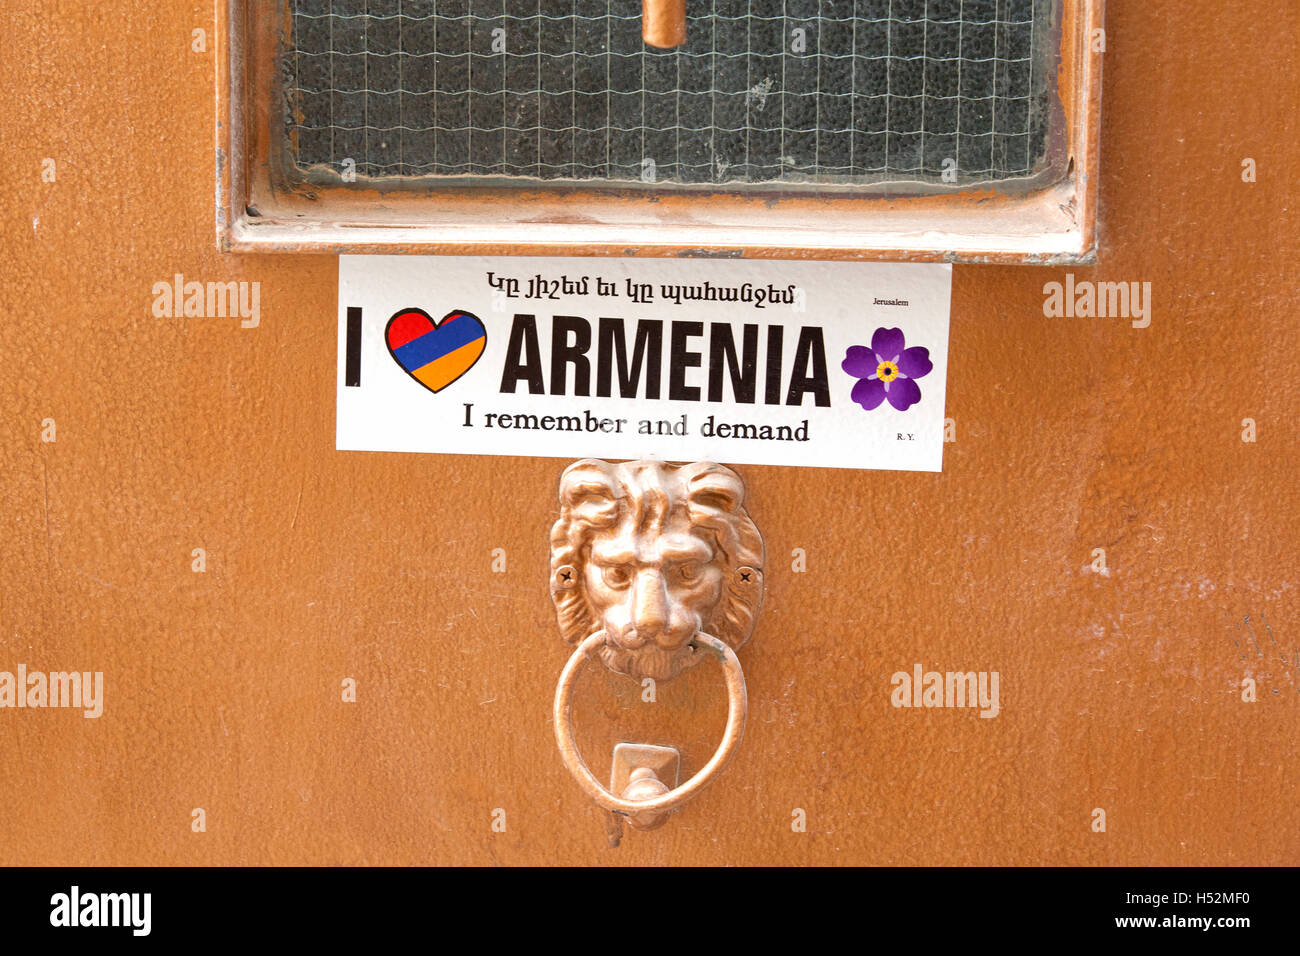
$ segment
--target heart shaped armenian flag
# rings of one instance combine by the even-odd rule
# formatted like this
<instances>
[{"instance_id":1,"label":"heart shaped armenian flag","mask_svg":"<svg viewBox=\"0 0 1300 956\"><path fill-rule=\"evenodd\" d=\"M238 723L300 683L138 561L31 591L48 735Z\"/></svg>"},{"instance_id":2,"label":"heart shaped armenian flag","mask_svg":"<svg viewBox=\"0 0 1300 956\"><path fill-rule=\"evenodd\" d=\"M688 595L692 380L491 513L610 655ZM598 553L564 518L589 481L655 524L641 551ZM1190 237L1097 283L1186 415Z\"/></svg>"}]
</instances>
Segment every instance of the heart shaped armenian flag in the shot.
<instances>
[{"instance_id":1,"label":"heart shaped armenian flag","mask_svg":"<svg viewBox=\"0 0 1300 956\"><path fill-rule=\"evenodd\" d=\"M388 322L385 332L386 345L398 364L417 381L435 393L447 387L467 372L481 356L486 346L486 328L477 317L462 310L453 310L436 323L428 313L416 308L407 308L396 313Z\"/></svg>"}]
</instances>

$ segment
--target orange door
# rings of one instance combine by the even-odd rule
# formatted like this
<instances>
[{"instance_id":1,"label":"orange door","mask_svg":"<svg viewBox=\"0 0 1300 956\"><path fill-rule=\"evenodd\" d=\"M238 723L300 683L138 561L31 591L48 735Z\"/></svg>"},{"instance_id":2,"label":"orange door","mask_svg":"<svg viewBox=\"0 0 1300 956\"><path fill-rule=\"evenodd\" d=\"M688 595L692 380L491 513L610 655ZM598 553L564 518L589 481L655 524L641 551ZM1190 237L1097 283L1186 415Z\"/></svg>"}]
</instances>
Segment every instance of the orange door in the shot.
<instances>
[{"instance_id":1,"label":"orange door","mask_svg":"<svg viewBox=\"0 0 1300 956\"><path fill-rule=\"evenodd\" d=\"M1296 229L1296 34L1272 3L1112 3L1107 13L1099 266L1070 268L961 265L954 269L947 413L956 427L940 474L739 467L767 547L766 603L741 657L749 686L749 727L727 772L662 828L609 847L603 814L576 786L555 750L550 703L566 656L550 601L549 540L562 461L335 451L336 258L219 254L214 248L214 57L211 11L182 3L72 5L16 0L0 33L4 339L0 670L103 673L103 714L0 707L0 863L17 864L507 863L1282 864L1300 854L1294 791L1300 643ZM589 668L574 710L579 745L600 776L620 740L675 745L687 774L707 760L722 735L727 700L717 670L700 667L661 687L648 705L637 682ZM154 316L151 288L175 277L260 283L260 321ZM1152 283L1152 322L1044 315L1045 286L1072 281ZM894 707L895 674L997 671L1001 705L993 718L968 708Z\"/></svg>"}]
</instances>

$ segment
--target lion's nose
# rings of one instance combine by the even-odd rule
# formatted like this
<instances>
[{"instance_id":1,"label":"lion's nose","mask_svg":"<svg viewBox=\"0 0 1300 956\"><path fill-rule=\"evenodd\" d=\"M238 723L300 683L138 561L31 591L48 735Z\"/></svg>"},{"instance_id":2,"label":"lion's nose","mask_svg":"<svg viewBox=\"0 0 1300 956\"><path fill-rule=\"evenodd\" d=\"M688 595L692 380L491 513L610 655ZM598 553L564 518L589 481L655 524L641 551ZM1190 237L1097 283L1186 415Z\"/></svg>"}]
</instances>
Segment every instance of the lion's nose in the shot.
<instances>
[{"instance_id":1,"label":"lion's nose","mask_svg":"<svg viewBox=\"0 0 1300 956\"><path fill-rule=\"evenodd\" d=\"M633 624L641 641L651 640L663 631L668 621L667 597L662 575L655 569L645 569L637 577L633 609Z\"/></svg>"}]
</instances>

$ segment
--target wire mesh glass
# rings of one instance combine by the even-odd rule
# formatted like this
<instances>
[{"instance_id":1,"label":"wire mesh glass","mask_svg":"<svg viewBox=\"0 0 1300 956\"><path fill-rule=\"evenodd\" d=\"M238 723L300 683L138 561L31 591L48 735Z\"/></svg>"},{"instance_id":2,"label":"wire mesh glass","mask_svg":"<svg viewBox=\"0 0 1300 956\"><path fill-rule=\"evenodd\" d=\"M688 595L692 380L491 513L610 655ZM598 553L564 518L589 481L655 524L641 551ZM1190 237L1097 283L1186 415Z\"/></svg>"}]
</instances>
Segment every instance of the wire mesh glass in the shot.
<instances>
[{"instance_id":1,"label":"wire mesh glass","mask_svg":"<svg viewBox=\"0 0 1300 956\"><path fill-rule=\"evenodd\" d=\"M299 176L363 182L384 176L424 183L447 177L565 181L723 185L909 182L955 186L1032 177L1044 169L1053 111L1060 0L687 0L687 42L674 50L659 50L642 43L640 0L287 0L291 24L281 54L287 157Z\"/></svg>"}]
</instances>

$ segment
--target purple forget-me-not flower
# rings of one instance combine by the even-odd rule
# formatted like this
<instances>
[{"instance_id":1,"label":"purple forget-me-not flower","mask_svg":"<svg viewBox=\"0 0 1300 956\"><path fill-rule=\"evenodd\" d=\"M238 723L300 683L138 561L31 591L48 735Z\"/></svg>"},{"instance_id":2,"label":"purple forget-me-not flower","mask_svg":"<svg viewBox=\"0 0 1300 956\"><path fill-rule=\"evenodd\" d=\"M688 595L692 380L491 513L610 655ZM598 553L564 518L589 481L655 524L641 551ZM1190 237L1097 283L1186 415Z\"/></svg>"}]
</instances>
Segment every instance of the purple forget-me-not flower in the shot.
<instances>
[{"instance_id":1,"label":"purple forget-me-not flower","mask_svg":"<svg viewBox=\"0 0 1300 956\"><path fill-rule=\"evenodd\" d=\"M915 380L928 374L933 368L927 347L906 348L904 333L898 328L878 328L873 335L870 348L858 345L849 347L841 366L845 372L858 379L851 392L852 399L864 409L873 411L887 399L892 407L900 411L905 411L921 399L921 389Z\"/></svg>"}]
</instances>

